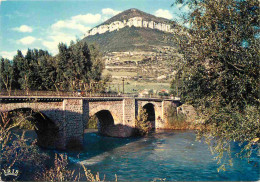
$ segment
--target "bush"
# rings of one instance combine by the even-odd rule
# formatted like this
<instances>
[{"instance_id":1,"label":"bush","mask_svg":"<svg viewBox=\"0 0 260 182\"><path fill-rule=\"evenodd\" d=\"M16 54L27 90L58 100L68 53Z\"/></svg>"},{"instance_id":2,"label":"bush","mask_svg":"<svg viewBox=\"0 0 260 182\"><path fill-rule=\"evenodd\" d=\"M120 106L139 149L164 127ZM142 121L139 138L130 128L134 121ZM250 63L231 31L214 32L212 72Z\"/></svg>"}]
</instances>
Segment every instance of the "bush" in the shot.
<instances>
[{"instance_id":1,"label":"bush","mask_svg":"<svg viewBox=\"0 0 260 182\"><path fill-rule=\"evenodd\" d=\"M75 181L79 180L79 175L75 175L75 171L69 170L67 169L68 161L67 156L62 154L55 154L54 167L46 170L42 173L37 176L35 180L40 181Z\"/></svg>"},{"instance_id":2,"label":"bush","mask_svg":"<svg viewBox=\"0 0 260 182\"><path fill-rule=\"evenodd\" d=\"M98 129L98 119L96 115L95 115L91 117L90 117L88 121L87 126L86 128L91 129Z\"/></svg>"},{"instance_id":3,"label":"bush","mask_svg":"<svg viewBox=\"0 0 260 182\"><path fill-rule=\"evenodd\" d=\"M172 105L170 105L167 110L167 121L168 119L167 126L168 124L167 128L172 129L190 129L190 123L189 123L186 121L187 119L186 115L182 113L177 113L177 107L176 107Z\"/></svg>"},{"instance_id":4,"label":"bush","mask_svg":"<svg viewBox=\"0 0 260 182\"><path fill-rule=\"evenodd\" d=\"M0 160L1 168L6 170L7 169L15 169L19 171L19 175L18 178L22 180L26 179L27 180L33 180L33 174L37 173L44 169L44 162L48 159L47 155L40 153L35 140L27 139L24 136L24 132L21 136L13 132L13 128L17 127L21 123L10 124L10 115L7 111L7 113L1 113L0 132L0 150L1 156Z\"/></svg>"},{"instance_id":5,"label":"bush","mask_svg":"<svg viewBox=\"0 0 260 182\"><path fill-rule=\"evenodd\" d=\"M152 126L150 121L148 121L148 114L145 109L141 108L139 108L139 112L137 118L135 120L136 131L136 135L138 135L142 136L146 135L152 130Z\"/></svg>"}]
</instances>

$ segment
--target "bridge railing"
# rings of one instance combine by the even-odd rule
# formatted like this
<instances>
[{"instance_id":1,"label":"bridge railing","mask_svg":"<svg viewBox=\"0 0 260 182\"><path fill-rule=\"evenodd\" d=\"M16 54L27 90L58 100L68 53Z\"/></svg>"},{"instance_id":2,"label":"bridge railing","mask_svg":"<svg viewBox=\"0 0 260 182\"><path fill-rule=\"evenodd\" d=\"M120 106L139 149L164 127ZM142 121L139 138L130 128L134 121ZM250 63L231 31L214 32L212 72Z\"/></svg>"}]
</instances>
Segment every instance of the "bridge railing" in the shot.
<instances>
[{"instance_id":1,"label":"bridge railing","mask_svg":"<svg viewBox=\"0 0 260 182\"><path fill-rule=\"evenodd\" d=\"M35 97L33 96L39 97L43 96L44 97L124 97L143 98L152 98L157 99L155 98L162 99L172 99L179 100L179 98L178 97L168 96L149 95L141 95L143 96L136 94L124 94L100 93L92 93L73 91L75 92L53 91L28 91L16 90L9 92L0 90L0 96L15 96L19 97L24 96L28 96Z\"/></svg>"}]
</instances>

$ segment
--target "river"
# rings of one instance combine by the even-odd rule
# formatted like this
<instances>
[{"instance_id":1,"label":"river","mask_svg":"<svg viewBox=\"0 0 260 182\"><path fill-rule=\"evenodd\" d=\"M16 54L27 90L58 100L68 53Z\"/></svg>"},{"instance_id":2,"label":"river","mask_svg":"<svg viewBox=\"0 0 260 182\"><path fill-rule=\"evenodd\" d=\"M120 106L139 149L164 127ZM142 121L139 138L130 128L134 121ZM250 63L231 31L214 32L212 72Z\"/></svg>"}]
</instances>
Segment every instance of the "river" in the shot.
<instances>
[{"instance_id":1,"label":"river","mask_svg":"<svg viewBox=\"0 0 260 182\"><path fill-rule=\"evenodd\" d=\"M233 166L228 166L225 171L217 171L218 165L210 151L208 145L202 142L196 141L195 131L162 131L155 133L143 138L116 138L100 136L94 131L85 132L84 149L81 153L73 152L67 153L70 161L70 168L78 169L81 163L94 173L99 172L101 177L105 176L105 180L115 180L115 173L120 181L151 181L157 179L171 181L234 181L257 181L260 179L259 172L259 163L260 155L253 154L249 163L245 160L235 158L233 162ZM240 151L238 145L234 143L232 146L233 153Z\"/></svg>"}]
</instances>

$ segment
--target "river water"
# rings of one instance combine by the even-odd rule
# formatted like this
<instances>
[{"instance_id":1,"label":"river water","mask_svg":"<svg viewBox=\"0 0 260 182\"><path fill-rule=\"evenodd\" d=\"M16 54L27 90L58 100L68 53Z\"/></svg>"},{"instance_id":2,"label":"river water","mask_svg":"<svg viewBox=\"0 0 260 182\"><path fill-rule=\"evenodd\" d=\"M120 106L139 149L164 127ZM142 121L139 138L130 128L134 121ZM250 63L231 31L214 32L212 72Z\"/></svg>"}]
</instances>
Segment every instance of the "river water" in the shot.
<instances>
[{"instance_id":1,"label":"river water","mask_svg":"<svg viewBox=\"0 0 260 182\"><path fill-rule=\"evenodd\" d=\"M100 136L94 131L85 133L84 149L81 153L73 152L67 153L70 161L70 168L77 169L83 164L94 173L99 172L101 177L105 176L105 180L115 180L115 173L120 181L151 181L157 179L171 181L229 181L258 181L260 178L259 174L260 164L260 158L259 154L253 154L249 164L247 160L235 158L233 162L233 166L228 166L225 171L217 171L218 165L210 151L208 145L202 142L196 141L195 132L191 131L163 131L155 133L143 138L116 138ZM232 151L236 152L240 151L238 145L232 143Z\"/></svg>"}]
</instances>

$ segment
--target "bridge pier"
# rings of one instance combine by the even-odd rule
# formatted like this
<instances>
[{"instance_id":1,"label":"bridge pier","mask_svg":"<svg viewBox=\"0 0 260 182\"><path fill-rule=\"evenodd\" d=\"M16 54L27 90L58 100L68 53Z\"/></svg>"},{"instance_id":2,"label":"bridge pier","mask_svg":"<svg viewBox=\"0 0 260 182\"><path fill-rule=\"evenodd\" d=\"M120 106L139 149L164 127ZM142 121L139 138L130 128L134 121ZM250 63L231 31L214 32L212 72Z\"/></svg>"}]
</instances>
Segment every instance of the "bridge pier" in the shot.
<instances>
[{"instance_id":1,"label":"bridge pier","mask_svg":"<svg viewBox=\"0 0 260 182\"><path fill-rule=\"evenodd\" d=\"M72 148L76 145L83 145L83 136L84 132L83 119L83 99L64 99L63 102L64 124L63 135L65 140L65 144L64 148Z\"/></svg>"}]
</instances>

